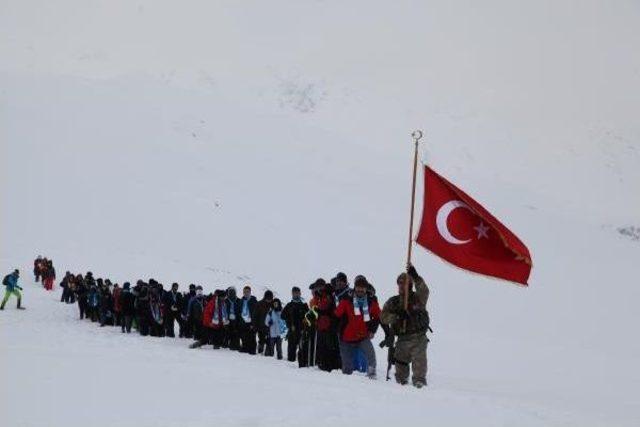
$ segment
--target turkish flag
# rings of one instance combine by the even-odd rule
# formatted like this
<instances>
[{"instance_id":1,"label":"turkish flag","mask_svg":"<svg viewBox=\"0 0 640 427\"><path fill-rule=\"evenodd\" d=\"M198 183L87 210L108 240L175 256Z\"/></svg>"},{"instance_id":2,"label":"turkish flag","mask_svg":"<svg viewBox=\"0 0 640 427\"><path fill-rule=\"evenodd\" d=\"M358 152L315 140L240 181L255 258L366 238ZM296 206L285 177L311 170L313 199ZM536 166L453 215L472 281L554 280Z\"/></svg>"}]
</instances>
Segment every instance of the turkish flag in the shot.
<instances>
[{"instance_id":1,"label":"turkish flag","mask_svg":"<svg viewBox=\"0 0 640 427\"><path fill-rule=\"evenodd\" d=\"M527 247L507 228L471 197L425 165L424 197L422 222L416 241L421 246L456 266L470 271L515 282L526 286L532 266L531 258Z\"/></svg>"}]
</instances>

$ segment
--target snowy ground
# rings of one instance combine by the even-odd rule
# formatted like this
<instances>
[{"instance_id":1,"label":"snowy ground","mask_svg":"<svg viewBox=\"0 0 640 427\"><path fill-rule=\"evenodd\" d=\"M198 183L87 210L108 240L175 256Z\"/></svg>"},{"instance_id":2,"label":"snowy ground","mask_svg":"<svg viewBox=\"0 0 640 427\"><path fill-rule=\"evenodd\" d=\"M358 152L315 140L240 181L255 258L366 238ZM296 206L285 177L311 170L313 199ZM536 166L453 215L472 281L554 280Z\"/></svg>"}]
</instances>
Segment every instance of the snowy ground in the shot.
<instances>
[{"instance_id":1,"label":"snowy ground","mask_svg":"<svg viewBox=\"0 0 640 427\"><path fill-rule=\"evenodd\" d=\"M492 1L355 1L344 4L322 1L268 2L129 0L4 1L0 10L0 272L22 269L27 311L19 314L11 306L0 314L0 414L8 426L197 425L259 425L424 423L430 425L640 426L640 341L635 339L640 321L638 276L640 213L640 97L640 6L634 1L562 0L520 2ZM414 262L431 287L430 311L433 329L428 390L401 389L390 383L296 369L286 363L210 350L188 351L185 341L142 339L75 321L75 307L64 306L29 281L30 264L37 253L53 258L59 273L88 271L118 282L154 277L164 283L201 284L206 288L251 283L258 295L269 287L285 300L292 285L306 286L318 277L365 274L385 301L395 289L394 280L404 263L411 153L410 131L419 126L427 131L421 157L496 215L528 245L535 263L528 290L459 271L416 248Z\"/></svg>"}]
</instances>

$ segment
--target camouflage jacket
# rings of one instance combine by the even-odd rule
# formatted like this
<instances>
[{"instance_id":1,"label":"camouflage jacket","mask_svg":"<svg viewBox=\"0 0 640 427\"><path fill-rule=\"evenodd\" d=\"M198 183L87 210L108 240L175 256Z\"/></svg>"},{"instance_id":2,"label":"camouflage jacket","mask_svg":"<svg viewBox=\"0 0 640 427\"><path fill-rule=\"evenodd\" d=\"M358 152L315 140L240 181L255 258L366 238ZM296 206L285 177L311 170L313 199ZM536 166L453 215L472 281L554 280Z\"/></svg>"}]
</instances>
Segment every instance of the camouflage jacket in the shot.
<instances>
[{"instance_id":1,"label":"camouflage jacket","mask_svg":"<svg viewBox=\"0 0 640 427\"><path fill-rule=\"evenodd\" d=\"M420 333L426 333L429 327L429 316L426 307L429 295L429 289L424 281L421 277L414 281L415 291L410 291L408 308L409 316L406 325L406 329L403 330L404 321L397 315L404 309L404 301L402 295L397 295L392 297L385 303L380 317L382 323L391 327L393 334L399 336Z\"/></svg>"}]
</instances>

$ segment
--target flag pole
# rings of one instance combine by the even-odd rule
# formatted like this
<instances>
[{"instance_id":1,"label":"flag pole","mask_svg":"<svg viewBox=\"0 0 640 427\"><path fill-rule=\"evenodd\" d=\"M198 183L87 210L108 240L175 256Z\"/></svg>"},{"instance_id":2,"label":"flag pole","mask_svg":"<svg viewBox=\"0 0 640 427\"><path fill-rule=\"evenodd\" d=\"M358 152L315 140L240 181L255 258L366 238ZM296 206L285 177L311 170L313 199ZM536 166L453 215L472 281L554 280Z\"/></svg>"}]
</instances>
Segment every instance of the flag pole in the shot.
<instances>
[{"instance_id":1,"label":"flag pole","mask_svg":"<svg viewBox=\"0 0 640 427\"><path fill-rule=\"evenodd\" d=\"M414 221L415 199L416 182L418 158L418 147L419 141L423 136L423 132L420 130L415 130L411 135L414 141L414 152L413 167L412 184L411 203L408 242L407 255L407 269L411 262L413 242L413 225ZM404 291L404 309L408 309L409 289L409 280L408 275L405 276ZM406 320L404 323L404 328L406 328Z\"/></svg>"}]
</instances>

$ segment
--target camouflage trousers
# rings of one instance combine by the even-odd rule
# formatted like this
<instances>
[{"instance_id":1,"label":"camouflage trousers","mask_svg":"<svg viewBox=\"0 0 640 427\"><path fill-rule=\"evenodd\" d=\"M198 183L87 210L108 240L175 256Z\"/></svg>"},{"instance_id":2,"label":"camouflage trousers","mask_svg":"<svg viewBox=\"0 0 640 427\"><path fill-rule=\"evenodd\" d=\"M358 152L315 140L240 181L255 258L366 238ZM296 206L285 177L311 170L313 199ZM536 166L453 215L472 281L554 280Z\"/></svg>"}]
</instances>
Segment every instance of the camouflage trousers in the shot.
<instances>
[{"instance_id":1,"label":"camouflage trousers","mask_svg":"<svg viewBox=\"0 0 640 427\"><path fill-rule=\"evenodd\" d=\"M398 383L407 383L411 368L413 372L412 379L413 384L420 382L426 384L427 364L427 345L429 340L424 333L400 336L396 342L394 360L395 358L395 378Z\"/></svg>"}]
</instances>

